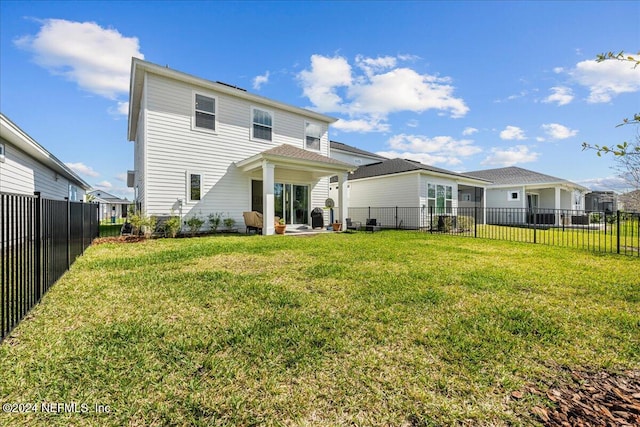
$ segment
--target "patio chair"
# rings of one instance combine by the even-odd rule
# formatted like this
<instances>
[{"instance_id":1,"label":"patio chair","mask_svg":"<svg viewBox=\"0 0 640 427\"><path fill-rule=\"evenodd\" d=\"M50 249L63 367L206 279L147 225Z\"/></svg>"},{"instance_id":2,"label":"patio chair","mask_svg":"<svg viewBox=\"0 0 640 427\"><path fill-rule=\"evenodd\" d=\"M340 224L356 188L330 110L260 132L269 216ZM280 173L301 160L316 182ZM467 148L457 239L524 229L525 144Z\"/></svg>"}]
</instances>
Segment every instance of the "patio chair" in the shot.
<instances>
[{"instance_id":1,"label":"patio chair","mask_svg":"<svg viewBox=\"0 0 640 427\"><path fill-rule=\"evenodd\" d=\"M376 231L380 231L381 227L378 223L376 219L366 219L365 231L375 232Z\"/></svg>"},{"instance_id":2,"label":"patio chair","mask_svg":"<svg viewBox=\"0 0 640 427\"><path fill-rule=\"evenodd\" d=\"M246 233L249 233L250 231L254 231L259 234L262 233L263 223L263 216L260 212L254 211L250 211L246 212L243 212L243 216L246 228Z\"/></svg>"},{"instance_id":3,"label":"patio chair","mask_svg":"<svg viewBox=\"0 0 640 427\"><path fill-rule=\"evenodd\" d=\"M353 222L351 218L347 218L345 219L346 223L346 229L349 230L353 230L355 231L360 230L360 229L362 226L361 222L357 221Z\"/></svg>"}]
</instances>

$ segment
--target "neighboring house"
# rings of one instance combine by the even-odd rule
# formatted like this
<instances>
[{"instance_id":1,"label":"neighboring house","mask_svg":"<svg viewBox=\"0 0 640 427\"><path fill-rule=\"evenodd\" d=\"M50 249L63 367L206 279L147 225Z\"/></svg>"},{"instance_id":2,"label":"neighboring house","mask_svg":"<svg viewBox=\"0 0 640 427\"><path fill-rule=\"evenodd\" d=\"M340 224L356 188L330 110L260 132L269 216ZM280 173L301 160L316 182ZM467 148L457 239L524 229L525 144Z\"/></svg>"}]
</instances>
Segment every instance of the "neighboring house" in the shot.
<instances>
[{"instance_id":1,"label":"neighboring house","mask_svg":"<svg viewBox=\"0 0 640 427\"><path fill-rule=\"evenodd\" d=\"M593 191L585 195L585 210L589 212L615 212L617 209L617 194L612 191Z\"/></svg>"},{"instance_id":2,"label":"neighboring house","mask_svg":"<svg viewBox=\"0 0 640 427\"><path fill-rule=\"evenodd\" d=\"M204 219L210 214L218 213L231 217L243 229L243 211L258 211L263 213L264 223L263 234L274 234L274 216L282 217L288 225L309 225L311 209L324 206L328 194L329 176L337 175L342 183L355 166L330 158L328 129L334 118L259 96L223 83L210 81L134 58L132 64L130 87L128 137L134 143L134 170L128 181L133 185L136 205L144 214L160 216L178 214L185 220L194 214ZM338 218L346 218L346 203L341 203L344 207L337 212ZM337 198L343 199L346 192L340 191Z\"/></svg>"},{"instance_id":3,"label":"neighboring house","mask_svg":"<svg viewBox=\"0 0 640 427\"><path fill-rule=\"evenodd\" d=\"M335 159L352 165L359 166L365 165L373 163L378 163L385 160L389 160L387 158L374 153L363 150L356 147L335 141L330 141L330 156Z\"/></svg>"},{"instance_id":4,"label":"neighboring house","mask_svg":"<svg viewBox=\"0 0 640 427\"><path fill-rule=\"evenodd\" d=\"M37 191L44 198L61 200L67 198L72 201L83 201L86 191L90 189L90 185L83 180L67 166L44 148L3 114L0 112L0 192L32 195Z\"/></svg>"},{"instance_id":5,"label":"neighboring house","mask_svg":"<svg viewBox=\"0 0 640 427\"><path fill-rule=\"evenodd\" d=\"M126 218L129 205L131 205L131 200L123 199L102 190L93 190L86 195L91 196L93 202L100 203L99 216L101 221L108 221L116 222L117 220Z\"/></svg>"},{"instance_id":6,"label":"neighboring house","mask_svg":"<svg viewBox=\"0 0 640 427\"><path fill-rule=\"evenodd\" d=\"M419 219L412 211L406 210L406 217L402 217L402 211L398 215L397 222L405 227L413 227L424 228L431 220L429 214L444 215L459 215L459 208L484 207L484 188L491 183L483 179L423 164L416 161L396 158L369 164L362 166L349 176L348 185L348 199L350 208L386 207L421 208ZM363 221L367 218L353 218L358 221ZM471 215L472 208L465 211ZM461 202L460 195L469 195L463 197Z\"/></svg>"},{"instance_id":7,"label":"neighboring house","mask_svg":"<svg viewBox=\"0 0 640 427\"><path fill-rule=\"evenodd\" d=\"M564 179L517 167L500 168L468 172L464 174L492 182L487 188L486 207L491 208L499 208L503 210L488 211L487 222L492 223L507 223L511 224L535 222L541 224L560 225L563 214L559 214L552 210L568 210L581 211L585 210L584 201L584 196L590 189ZM570 215L566 214L567 220Z\"/></svg>"}]
</instances>

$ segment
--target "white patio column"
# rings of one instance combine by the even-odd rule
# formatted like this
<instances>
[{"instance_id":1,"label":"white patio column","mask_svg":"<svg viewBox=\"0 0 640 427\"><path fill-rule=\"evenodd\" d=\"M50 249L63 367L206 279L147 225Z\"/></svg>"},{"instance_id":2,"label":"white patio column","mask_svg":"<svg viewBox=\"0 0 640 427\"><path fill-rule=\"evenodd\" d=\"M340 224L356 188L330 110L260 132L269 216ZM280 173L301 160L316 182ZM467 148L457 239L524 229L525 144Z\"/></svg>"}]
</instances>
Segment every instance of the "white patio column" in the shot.
<instances>
[{"instance_id":1,"label":"white patio column","mask_svg":"<svg viewBox=\"0 0 640 427\"><path fill-rule=\"evenodd\" d=\"M347 191L348 181L348 173L340 173L338 176L338 218L343 224L343 230L346 226L346 221L345 221L348 216L348 195Z\"/></svg>"},{"instance_id":2,"label":"white patio column","mask_svg":"<svg viewBox=\"0 0 640 427\"><path fill-rule=\"evenodd\" d=\"M556 211L560 209L561 209L561 190L559 187L555 187L555 200L554 209L556 210L555 215L556 213L556 225L560 226L561 224L560 212Z\"/></svg>"},{"instance_id":3,"label":"white patio column","mask_svg":"<svg viewBox=\"0 0 640 427\"><path fill-rule=\"evenodd\" d=\"M275 208L274 197L274 173L275 165L265 160L262 165L263 179L263 235L272 235L275 233L274 222L274 212Z\"/></svg>"}]
</instances>

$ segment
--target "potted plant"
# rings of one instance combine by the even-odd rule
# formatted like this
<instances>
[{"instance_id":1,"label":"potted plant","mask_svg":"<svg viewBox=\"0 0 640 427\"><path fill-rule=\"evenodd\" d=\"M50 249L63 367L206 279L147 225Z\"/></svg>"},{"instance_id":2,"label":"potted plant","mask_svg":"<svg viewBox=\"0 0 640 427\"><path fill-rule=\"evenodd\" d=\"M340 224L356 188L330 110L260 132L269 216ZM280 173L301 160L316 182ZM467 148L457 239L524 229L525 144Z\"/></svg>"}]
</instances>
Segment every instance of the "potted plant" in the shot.
<instances>
[{"instance_id":1,"label":"potted plant","mask_svg":"<svg viewBox=\"0 0 640 427\"><path fill-rule=\"evenodd\" d=\"M278 234L284 234L286 229L286 226L285 219L283 218L279 220L280 221L276 224L275 225L275 232Z\"/></svg>"},{"instance_id":2,"label":"potted plant","mask_svg":"<svg viewBox=\"0 0 640 427\"><path fill-rule=\"evenodd\" d=\"M342 223L336 220L333 224L332 222L333 231L340 231L341 229Z\"/></svg>"}]
</instances>

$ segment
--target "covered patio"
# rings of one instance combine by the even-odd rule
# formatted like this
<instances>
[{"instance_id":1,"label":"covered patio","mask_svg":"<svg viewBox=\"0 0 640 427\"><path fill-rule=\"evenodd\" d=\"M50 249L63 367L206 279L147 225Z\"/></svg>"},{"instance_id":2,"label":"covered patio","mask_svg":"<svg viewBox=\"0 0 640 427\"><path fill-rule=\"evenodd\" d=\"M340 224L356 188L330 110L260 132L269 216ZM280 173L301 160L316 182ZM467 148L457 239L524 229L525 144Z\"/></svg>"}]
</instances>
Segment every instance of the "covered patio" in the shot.
<instances>
[{"instance_id":1,"label":"covered patio","mask_svg":"<svg viewBox=\"0 0 640 427\"><path fill-rule=\"evenodd\" d=\"M303 229L310 224L310 211L316 207L324 207L328 194L329 177L337 174L340 187L338 194L338 208L336 213L336 219L344 222L348 215L347 206L346 183L348 175L356 167L309 150L305 150L288 144L284 144L269 149L236 163L237 167L251 179L251 210L256 210L263 213L263 221L262 234L271 235L275 233L275 216L284 219L288 229Z\"/></svg>"}]
</instances>

